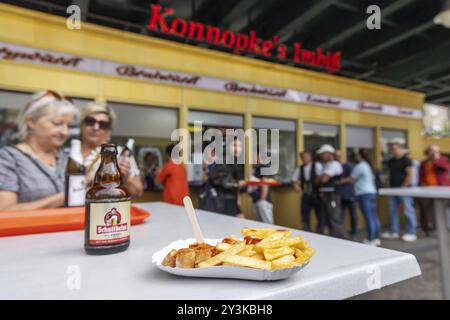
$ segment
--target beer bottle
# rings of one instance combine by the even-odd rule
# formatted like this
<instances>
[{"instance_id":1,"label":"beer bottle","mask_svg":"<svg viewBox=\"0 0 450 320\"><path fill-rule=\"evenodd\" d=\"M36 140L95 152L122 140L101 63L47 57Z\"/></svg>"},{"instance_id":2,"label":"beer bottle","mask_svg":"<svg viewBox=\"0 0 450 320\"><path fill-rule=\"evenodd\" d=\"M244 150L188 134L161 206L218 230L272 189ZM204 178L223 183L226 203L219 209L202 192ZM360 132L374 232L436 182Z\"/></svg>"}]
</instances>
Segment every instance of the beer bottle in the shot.
<instances>
[{"instance_id":1,"label":"beer bottle","mask_svg":"<svg viewBox=\"0 0 450 320\"><path fill-rule=\"evenodd\" d=\"M123 149L120 155L120 158L125 157L129 157L132 155L134 146L135 140L130 138L131 139L128 139L126 144Z\"/></svg>"},{"instance_id":2,"label":"beer bottle","mask_svg":"<svg viewBox=\"0 0 450 320\"><path fill-rule=\"evenodd\" d=\"M133 149L135 140L130 138L131 139L128 139L119 156L119 162L124 159L130 158L133 153ZM122 183L125 184L125 179L126 178L122 177Z\"/></svg>"},{"instance_id":3,"label":"beer bottle","mask_svg":"<svg viewBox=\"0 0 450 320\"><path fill-rule=\"evenodd\" d=\"M81 141L76 139L72 139L71 144L69 158L66 166L65 183L65 206L68 207L79 206L83 206L85 202L86 187L85 182L85 169L81 162L83 162L81 150Z\"/></svg>"},{"instance_id":4,"label":"beer bottle","mask_svg":"<svg viewBox=\"0 0 450 320\"><path fill-rule=\"evenodd\" d=\"M86 253L96 255L117 253L125 250L129 247L130 239L131 213L131 205L129 192L123 185L121 181L121 174L117 164L117 149L115 144L103 144L101 148L101 163L95 175L93 185L88 191L86 195L85 224L85 249Z\"/></svg>"}]
</instances>

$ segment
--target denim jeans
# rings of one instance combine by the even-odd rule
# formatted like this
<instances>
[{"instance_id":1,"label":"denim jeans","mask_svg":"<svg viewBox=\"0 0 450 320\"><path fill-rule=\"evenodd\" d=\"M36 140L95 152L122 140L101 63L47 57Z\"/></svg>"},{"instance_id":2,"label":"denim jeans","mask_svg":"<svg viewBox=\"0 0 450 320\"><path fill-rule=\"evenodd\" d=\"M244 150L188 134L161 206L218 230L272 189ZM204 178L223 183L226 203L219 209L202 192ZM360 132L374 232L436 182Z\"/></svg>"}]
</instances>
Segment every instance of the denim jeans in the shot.
<instances>
[{"instance_id":1,"label":"denim jeans","mask_svg":"<svg viewBox=\"0 0 450 320\"><path fill-rule=\"evenodd\" d=\"M379 238L380 230L380 223L377 214L377 194L363 194L357 196L357 199L359 206L366 221L367 239L371 241Z\"/></svg>"},{"instance_id":2,"label":"denim jeans","mask_svg":"<svg viewBox=\"0 0 450 320\"><path fill-rule=\"evenodd\" d=\"M406 234L416 235L417 220L414 205L413 198L404 196L400 197L396 196L391 196L393 197L389 197L389 205L391 228L391 232L399 234L399 212L398 208L401 203L404 207L404 211L407 221Z\"/></svg>"}]
</instances>

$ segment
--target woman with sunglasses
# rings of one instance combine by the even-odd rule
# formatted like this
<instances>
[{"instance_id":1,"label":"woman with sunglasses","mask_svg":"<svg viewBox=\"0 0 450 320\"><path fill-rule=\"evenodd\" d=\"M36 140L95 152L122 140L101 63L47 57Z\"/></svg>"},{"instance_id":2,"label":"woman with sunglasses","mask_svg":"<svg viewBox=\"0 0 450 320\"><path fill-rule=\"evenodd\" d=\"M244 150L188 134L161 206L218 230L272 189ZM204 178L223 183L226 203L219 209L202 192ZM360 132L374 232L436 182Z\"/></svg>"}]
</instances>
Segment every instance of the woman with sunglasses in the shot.
<instances>
[{"instance_id":1,"label":"woman with sunglasses","mask_svg":"<svg viewBox=\"0 0 450 320\"><path fill-rule=\"evenodd\" d=\"M19 140L18 144L0 149L0 210L30 210L44 208L60 207L64 205L65 166L68 158L67 153L63 152L62 147L69 135L69 127L79 111L70 101L57 92L47 90L33 95L30 101L20 112L18 122L19 131L18 135Z\"/></svg>"},{"instance_id":2,"label":"woman with sunglasses","mask_svg":"<svg viewBox=\"0 0 450 320\"><path fill-rule=\"evenodd\" d=\"M82 143L82 152L84 163L83 163L87 170L87 178L88 184L92 181L96 171L100 163L100 150L101 144L108 143L111 137L111 134L116 122L117 117L113 109L103 103L93 102L86 105L82 112L80 120L80 131ZM119 158L118 163L121 173L124 178L125 184L132 196L138 196L142 195L143 186L141 181L139 169L133 156L129 158ZM119 145L118 150L118 154L122 153L122 149Z\"/></svg>"}]
</instances>

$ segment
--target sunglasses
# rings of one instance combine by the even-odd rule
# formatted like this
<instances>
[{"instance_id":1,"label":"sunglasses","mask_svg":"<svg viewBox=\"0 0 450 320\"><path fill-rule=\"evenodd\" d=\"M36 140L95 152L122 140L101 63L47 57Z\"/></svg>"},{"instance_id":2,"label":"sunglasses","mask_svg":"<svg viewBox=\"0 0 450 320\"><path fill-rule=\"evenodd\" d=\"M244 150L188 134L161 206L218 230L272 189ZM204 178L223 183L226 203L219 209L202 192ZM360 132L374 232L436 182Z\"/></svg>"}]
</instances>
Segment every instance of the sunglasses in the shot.
<instances>
[{"instance_id":1,"label":"sunglasses","mask_svg":"<svg viewBox=\"0 0 450 320\"><path fill-rule=\"evenodd\" d=\"M111 122L107 121L99 121L94 118L90 117L86 117L83 123L88 126L94 126L98 123L100 129L105 130L110 130L111 128Z\"/></svg>"}]
</instances>

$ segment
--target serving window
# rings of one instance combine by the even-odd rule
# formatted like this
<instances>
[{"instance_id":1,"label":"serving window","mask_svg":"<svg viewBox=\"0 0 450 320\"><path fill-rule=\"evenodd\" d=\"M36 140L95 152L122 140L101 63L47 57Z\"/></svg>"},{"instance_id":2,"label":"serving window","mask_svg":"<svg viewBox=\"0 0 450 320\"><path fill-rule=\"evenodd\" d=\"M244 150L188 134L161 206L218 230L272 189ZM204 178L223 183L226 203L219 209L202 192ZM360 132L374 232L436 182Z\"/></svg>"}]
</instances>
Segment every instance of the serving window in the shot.
<instances>
[{"instance_id":1,"label":"serving window","mask_svg":"<svg viewBox=\"0 0 450 320\"><path fill-rule=\"evenodd\" d=\"M252 117L252 125L255 130L264 129L279 129L279 147L277 151L273 146L271 139L272 135L268 131L267 138L268 136L267 146L272 158L278 156L279 158L279 170L275 177L278 181L289 182L293 172L294 172L296 165L296 120L286 120L258 117Z\"/></svg>"},{"instance_id":2,"label":"serving window","mask_svg":"<svg viewBox=\"0 0 450 320\"><path fill-rule=\"evenodd\" d=\"M156 188L154 183L155 173L155 168L160 167L164 164L165 148L168 144L173 143L170 138L173 131L178 128L178 110L171 108L165 108L114 102L108 102L108 105L117 113L117 121L116 126L112 133L111 142L120 145L124 145L129 138L135 139L135 156L143 177L145 190L153 190Z\"/></svg>"},{"instance_id":3,"label":"serving window","mask_svg":"<svg viewBox=\"0 0 450 320\"><path fill-rule=\"evenodd\" d=\"M370 128L354 126L347 126L345 131L346 133L346 147L347 159L350 159L350 156L355 153L359 149L363 149L367 150L371 160L372 160L372 164L375 160L375 146L374 129Z\"/></svg>"},{"instance_id":4,"label":"serving window","mask_svg":"<svg viewBox=\"0 0 450 320\"><path fill-rule=\"evenodd\" d=\"M383 163L390 159L391 157L389 150L389 143L394 140L399 142L402 143L406 148L407 146L407 132L403 130L387 129L382 129L381 131L380 148L381 152L382 160Z\"/></svg>"},{"instance_id":5,"label":"serving window","mask_svg":"<svg viewBox=\"0 0 450 320\"><path fill-rule=\"evenodd\" d=\"M194 122L200 121L202 126L202 137L207 129L220 129L224 134L226 129L244 129L244 116L239 114L235 114L211 112L195 110L189 110L188 115L188 126L191 137L191 162L192 164L187 166L188 170L188 181L192 184L200 184L203 180L203 165L198 163L202 162L203 157L203 153L197 154L194 151L194 130L195 132ZM202 153L206 145L211 142L203 142L202 147ZM223 140L225 143L225 135L223 136Z\"/></svg>"},{"instance_id":6,"label":"serving window","mask_svg":"<svg viewBox=\"0 0 450 320\"><path fill-rule=\"evenodd\" d=\"M339 126L326 124L314 123L305 122L303 126L304 145L304 149L315 153L316 150L320 148L321 145L325 144L329 144L337 149L340 147L339 136Z\"/></svg>"},{"instance_id":7,"label":"serving window","mask_svg":"<svg viewBox=\"0 0 450 320\"><path fill-rule=\"evenodd\" d=\"M16 121L20 111L29 101L31 97L30 93L17 92L13 91L0 91L0 148L13 144L17 143L17 135L18 129Z\"/></svg>"}]
</instances>

